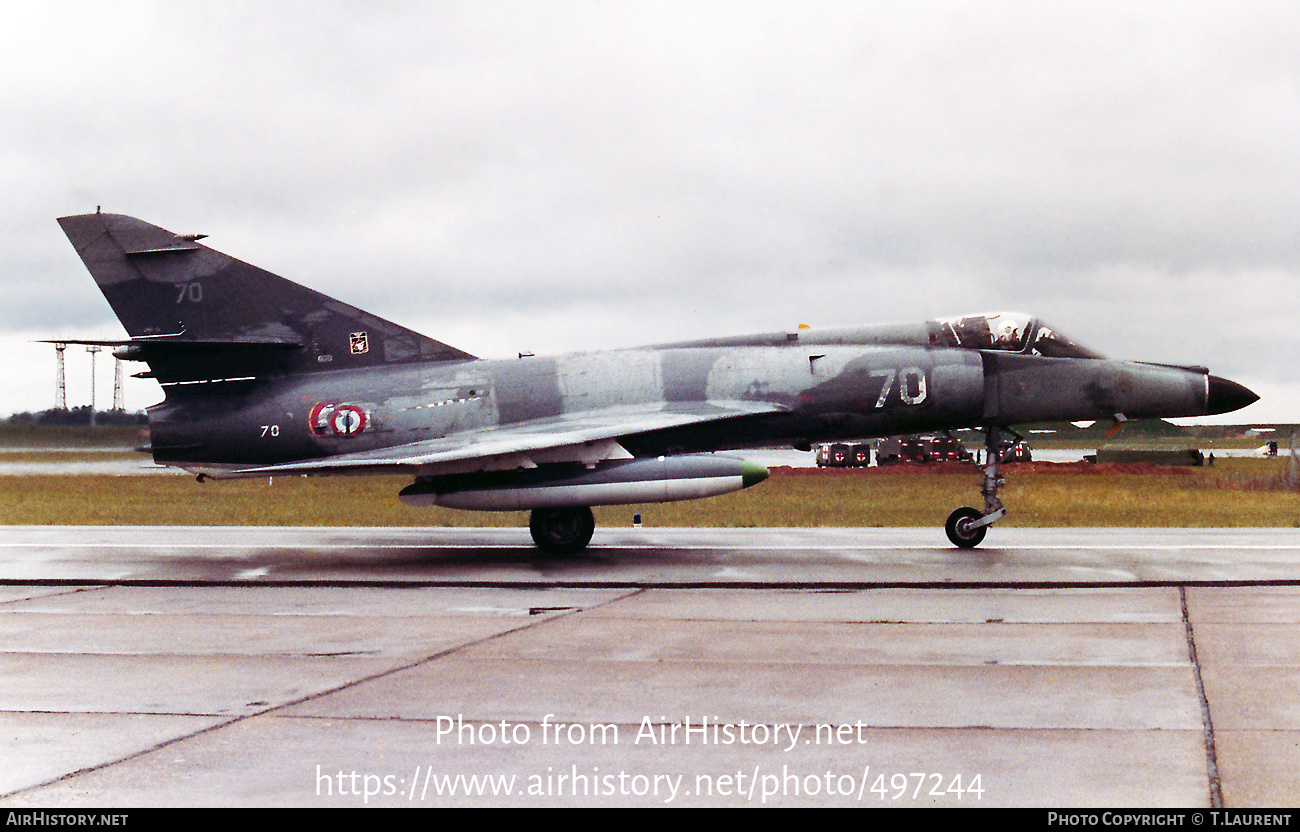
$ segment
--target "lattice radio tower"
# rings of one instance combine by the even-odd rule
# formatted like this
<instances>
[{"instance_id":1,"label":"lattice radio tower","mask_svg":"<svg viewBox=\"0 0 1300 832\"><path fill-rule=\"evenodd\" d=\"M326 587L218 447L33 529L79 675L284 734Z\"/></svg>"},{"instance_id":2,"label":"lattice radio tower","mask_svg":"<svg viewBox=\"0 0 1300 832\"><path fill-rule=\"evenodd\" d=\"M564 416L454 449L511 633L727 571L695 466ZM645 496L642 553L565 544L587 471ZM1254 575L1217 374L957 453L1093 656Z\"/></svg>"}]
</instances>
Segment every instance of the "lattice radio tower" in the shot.
<instances>
[{"instance_id":1,"label":"lattice radio tower","mask_svg":"<svg viewBox=\"0 0 1300 832\"><path fill-rule=\"evenodd\" d=\"M114 389L112 410L116 412L124 412L123 379L122 359L115 356Z\"/></svg>"},{"instance_id":2,"label":"lattice radio tower","mask_svg":"<svg viewBox=\"0 0 1300 832\"><path fill-rule=\"evenodd\" d=\"M99 346L89 346L85 348L91 357L91 374L90 407L90 424L92 427L96 425L95 412L95 398L96 362L97 354L103 349Z\"/></svg>"},{"instance_id":3,"label":"lattice radio tower","mask_svg":"<svg viewBox=\"0 0 1300 832\"><path fill-rule=\"evenodd\" d=\"M54 344L57 359L56 380L56 391L55 410L67 411L65 357L66 343L57 342Z\"/></svg>"}]
</instances>

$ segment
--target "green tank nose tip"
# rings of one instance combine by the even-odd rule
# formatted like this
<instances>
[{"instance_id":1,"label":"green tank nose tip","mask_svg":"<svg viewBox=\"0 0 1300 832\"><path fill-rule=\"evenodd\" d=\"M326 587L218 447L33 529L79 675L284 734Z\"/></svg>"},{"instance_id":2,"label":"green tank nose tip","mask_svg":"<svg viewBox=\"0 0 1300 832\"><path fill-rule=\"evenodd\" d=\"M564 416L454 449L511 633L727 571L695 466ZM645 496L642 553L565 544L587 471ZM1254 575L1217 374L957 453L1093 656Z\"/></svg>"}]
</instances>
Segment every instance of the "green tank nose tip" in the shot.
<instances>
[{"instance_id":1,"label":"green tank nose tip","mask_svg":"<svg viewBox=\"0 0 1300 832\"><path fill-rule=\"evenodd\" d=\"M765 480L769 475L768 469L760 465L745 460L742 465L742 479L743 487L746 488L757 484Z\"/></svg>"}]
</instances>

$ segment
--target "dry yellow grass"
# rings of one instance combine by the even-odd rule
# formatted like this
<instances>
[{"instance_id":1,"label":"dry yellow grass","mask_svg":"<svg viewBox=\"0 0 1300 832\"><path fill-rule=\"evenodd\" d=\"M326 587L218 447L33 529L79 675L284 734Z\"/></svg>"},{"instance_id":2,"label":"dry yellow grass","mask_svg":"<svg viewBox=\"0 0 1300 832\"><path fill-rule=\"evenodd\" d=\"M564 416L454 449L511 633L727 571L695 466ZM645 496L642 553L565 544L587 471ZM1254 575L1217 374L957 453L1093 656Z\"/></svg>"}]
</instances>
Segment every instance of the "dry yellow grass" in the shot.
<instances>
[{"instance_id":1,"label":"dry yellow grass","mask_svg":"<svg viewBox=\"0 0 1300 832\"><path fill-rule=\"evenodd\" d=\"M0 525L57 525L516 526L526 524L526 513L488 513L406 507L395 496L408 480L396 477L283 478L199 483L181 476L0 476ZM1016 526L1300 527L1300 493L1284 490L1252 490L1250 483L1284 480L1285 460L1226 460L1214 469L1185 469L1177 473L1135 473L1085 474L1009 468L1003 497L1010 510L1004 524ZM957 505L980 505L978 471L971 466L951 472L828 472L794 476L778 472L758 487L716 498L679 503L597 508L597 522L605 526L628 525L634 512L641 512L645 525L694 527L869 526L939 526Z\"/></svg>"}]
</instances>

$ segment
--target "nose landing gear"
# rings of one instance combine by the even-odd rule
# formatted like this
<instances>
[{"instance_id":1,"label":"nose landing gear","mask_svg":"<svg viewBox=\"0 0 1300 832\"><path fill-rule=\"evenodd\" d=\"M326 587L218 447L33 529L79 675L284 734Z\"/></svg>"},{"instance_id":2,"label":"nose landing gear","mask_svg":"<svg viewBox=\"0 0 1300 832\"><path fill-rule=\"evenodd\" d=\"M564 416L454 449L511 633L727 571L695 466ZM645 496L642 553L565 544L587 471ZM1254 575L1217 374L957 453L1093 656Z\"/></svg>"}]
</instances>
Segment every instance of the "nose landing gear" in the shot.
<instances>
[{"instance_id":1,"label":"nose landing gear","mask_svg":"<svg viewBox=\"0 0 1300 832\"><path fill-rule=\"evenodd\" d=\"M974 548L982 542L989 526L1004 516L1007 511L999 497L999 491L1006 481L1000 474L1000 465L1004 460L1005 447L1001 440L1001 429L995 425L984 429L986 453L981 491L985 505L983 512L971 507L962 507L953 511L946 520L945 531L950 541L959 548ZM1018 443L1023 438L1012 431L1008 431Z\"/></svg>"}]
</instances>

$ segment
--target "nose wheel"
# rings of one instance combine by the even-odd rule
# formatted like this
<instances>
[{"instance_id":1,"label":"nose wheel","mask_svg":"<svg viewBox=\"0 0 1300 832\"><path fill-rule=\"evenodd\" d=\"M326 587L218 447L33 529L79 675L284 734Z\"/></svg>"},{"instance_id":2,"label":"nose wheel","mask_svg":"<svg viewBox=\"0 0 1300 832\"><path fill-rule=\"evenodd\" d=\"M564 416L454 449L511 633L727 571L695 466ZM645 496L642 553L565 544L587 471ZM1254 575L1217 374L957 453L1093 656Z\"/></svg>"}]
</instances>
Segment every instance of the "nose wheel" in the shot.
<instances>
[{"instance_id":1,"label":"nose wheel","mask_svg":"<svg viewBox=\"0 0 1300 832\"><path fill-rule=\"evenodd\" d=\"M950 541L959 548L974 548L982 542L987 532L988 524L976 526L972 524L982 519L983 515L979 510L971 507L962 507L953 511L949 516L945 525L945 531Z\"/></svg>"},{"instance_id":2,"label":"nose wheel","mask_svg":"<svg viewBox=\"0 0 1300 832\"><path fill-rule=\"evenodd\" d=\"M970 507L962 507L955 510L948 517L945 528L948 539L957 547L967 549L977 547L983 540L989 526L1004 516L1006 511L999 497L999 491L1006 483L1000 472L1000 465L1003 460L1003 446L1001 440L1001 429L995 426L985 428L986 463L983 468L983 480L981 490L985 505L983 511ZM1013 432L1009 432L1019 441L1020 437Z\"/></svg>"}]
</instances>

